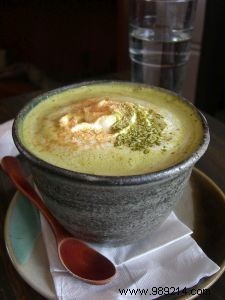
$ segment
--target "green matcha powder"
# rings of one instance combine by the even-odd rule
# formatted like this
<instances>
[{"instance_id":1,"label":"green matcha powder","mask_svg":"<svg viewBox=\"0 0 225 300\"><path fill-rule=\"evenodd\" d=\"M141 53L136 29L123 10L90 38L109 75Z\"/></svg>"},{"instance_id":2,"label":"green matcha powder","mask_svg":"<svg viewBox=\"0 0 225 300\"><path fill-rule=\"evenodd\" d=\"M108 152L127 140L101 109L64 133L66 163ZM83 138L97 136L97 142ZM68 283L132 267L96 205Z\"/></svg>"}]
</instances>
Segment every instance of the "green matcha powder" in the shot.
<instances>
[{"instance_id":1,"label":"green matcha powder","mask_svg":"<svg viewBox=\"0 0 225 300\"><path fill-rule=\"evenodd\" d=\"M114 146L118 147L121 146L125 146L129 147L132 151L142 151L147 154L150 150L150 148L156 145L160 145L162 140L162 132L166 125L162 116L151 109L147 109L137 104L123 103L120 110L116 113L117 117L117 121L113 125L111 129L113 133L121 132L117 136L115 141Z\"/></svg>"}]
</instances>

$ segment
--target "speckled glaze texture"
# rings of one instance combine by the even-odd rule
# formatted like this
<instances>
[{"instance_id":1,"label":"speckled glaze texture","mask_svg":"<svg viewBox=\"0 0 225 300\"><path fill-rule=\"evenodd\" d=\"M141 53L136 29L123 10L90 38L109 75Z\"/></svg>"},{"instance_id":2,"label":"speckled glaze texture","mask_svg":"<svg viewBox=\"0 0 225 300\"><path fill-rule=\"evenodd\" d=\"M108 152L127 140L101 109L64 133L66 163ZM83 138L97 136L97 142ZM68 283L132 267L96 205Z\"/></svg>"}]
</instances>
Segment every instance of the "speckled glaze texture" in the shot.
<instances>
[{"instance_id":1,"label":"speckled glaze texture","mask_svg":"<svg viewBox=\"0 0 225 300\"><path fill-rule=\"evenodd\" d=\"M93 242L100 242L115 245L131 243L141 238L150 232L167 217L181 196L184 186L189 178L190 174L190 169L174 177L169 177L165 180L160 182L147 183L135 186L122 186L118 185L114 186L109 186L97 183L80 182L50 173L46 176L46 171L33 166L32 169L36 184L42 195L47 205L62 225L77 238Z\"/></svg>"},{"instance_id":2,"label":"speckled glaze texture","mask_svg":"<svg viewBox=\"0 0 225 300\"><path fill-rule=\"evenodd\" d=\"M35 99L22 110L15 120L13 128L13 137L16 145L20 152L27 158L30 163L34 181L38 188L46 204L61 224L77 238L91 242L103 243L106 245L125 245L136 241L151 232L165 220L181 197L194 165L205 152L209 142L209 134L207 125L204 117L199 113L203 124L204 132L202 141L198 149L189 158L174 166L161 171L147 174L131 176L99 176L74 172L51 165L36 157L25 148L20 139L18 131L19 124L32 107L44 99L48 96L76 86L74 85L55 90ZM91 82L83 84L96 84L99 82Z\"/></svg>"}]
</instances>

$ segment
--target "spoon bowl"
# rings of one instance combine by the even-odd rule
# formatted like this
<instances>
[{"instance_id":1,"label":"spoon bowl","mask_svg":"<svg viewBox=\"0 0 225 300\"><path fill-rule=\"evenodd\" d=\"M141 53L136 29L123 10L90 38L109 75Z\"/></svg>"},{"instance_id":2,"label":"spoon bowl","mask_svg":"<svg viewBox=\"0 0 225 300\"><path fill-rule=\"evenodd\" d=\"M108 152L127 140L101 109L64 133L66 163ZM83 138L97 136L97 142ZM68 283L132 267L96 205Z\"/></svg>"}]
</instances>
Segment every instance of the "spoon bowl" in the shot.
<instances>
[{"instance_id":1,"label":"spoon bowl","mask_svg":"<svg viewBox=\"0 0 225 300\"><path fill-rule=\"evenodd\" d=\"M79 279L91 284L100 285L110 282L116 273L116 269L111 261L80 240L76 239L61 226L56 219L48 209L34 189L25 177L18 159L10 156L7 156L2 159L1 164L3 169L10 178L20 192L22 193L37 207L48 222L52 229L56 239L59 258L66 269L74 276Z\"/></svg>"}]
</instances>

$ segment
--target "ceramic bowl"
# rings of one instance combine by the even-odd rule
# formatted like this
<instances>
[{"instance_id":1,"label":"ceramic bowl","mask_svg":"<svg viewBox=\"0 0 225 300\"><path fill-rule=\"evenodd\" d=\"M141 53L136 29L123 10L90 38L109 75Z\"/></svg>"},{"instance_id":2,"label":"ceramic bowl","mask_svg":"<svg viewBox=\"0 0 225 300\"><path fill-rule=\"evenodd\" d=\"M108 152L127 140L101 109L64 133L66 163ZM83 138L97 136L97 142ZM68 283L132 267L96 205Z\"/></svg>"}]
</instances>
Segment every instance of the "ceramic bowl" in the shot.
<instances>
[{"instance_id":1,"label":"ceramic bowl","mask_svg":"<svg viewBox=\"0 0 225 300\"><path fill-rule=\"evenodd\" d=\"M124 245L134 242L148 234L163 222L173 209L181 197L185 186L190 176L193 167L206 150L209 142L209 133L206 121L202 114L198 112L202 121L204 132L201 143L196 151L189 157L178 164L166 169L156 172L141 175L129 176L100 176L75 172L60 168L40 159L27 150L20 139L19 130L21 123L28 112L41 101L54 94L59 93L68 89L81 86L83 84L78 84L57 89L44 94L34 99L24 107L15 120L13 128L13 135L14 141L19 151L26 157L30 164L34 181L44 200L48 207L62 225L77 238L91 242L103 243L106 245ZM97 83L91 82L84 85ZM128 84L136 85L133 82Z\"/></svg>"}]
</instances>

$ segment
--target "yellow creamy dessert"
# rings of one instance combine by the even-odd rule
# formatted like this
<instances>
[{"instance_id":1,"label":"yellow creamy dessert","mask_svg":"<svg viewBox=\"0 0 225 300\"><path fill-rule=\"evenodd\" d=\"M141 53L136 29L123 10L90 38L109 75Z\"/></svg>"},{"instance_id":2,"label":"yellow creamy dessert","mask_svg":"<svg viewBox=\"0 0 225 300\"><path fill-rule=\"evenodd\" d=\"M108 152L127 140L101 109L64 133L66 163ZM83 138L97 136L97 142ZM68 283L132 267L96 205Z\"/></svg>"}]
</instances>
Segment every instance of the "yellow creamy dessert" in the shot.
<instances>
[{"instance_id":1,"label":"yellow creamy dessert","mask_svg":"<svg viewBox=\"0 0 225 300\"><path fill-rule=\"evenodd\" d=\"M21 129L22 142L28 150L40 158L54 165L78 172L101 175L110 175L114 176L142 174L167 168L187 158L198 146L202 139L203 131L201 120L196 110L186 102L180 100L174 95L154 89L134 86L127 84L118 84L103 83L73 88L46 98L31 110L24 119Z\"/></svg>"}]
</instances>

